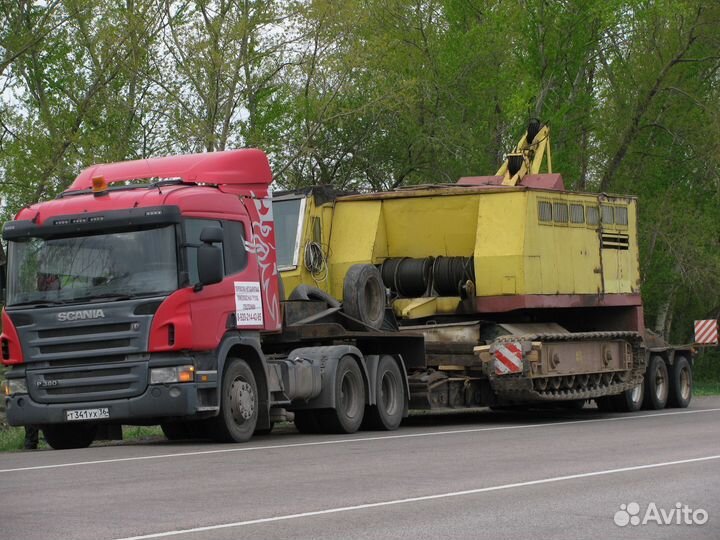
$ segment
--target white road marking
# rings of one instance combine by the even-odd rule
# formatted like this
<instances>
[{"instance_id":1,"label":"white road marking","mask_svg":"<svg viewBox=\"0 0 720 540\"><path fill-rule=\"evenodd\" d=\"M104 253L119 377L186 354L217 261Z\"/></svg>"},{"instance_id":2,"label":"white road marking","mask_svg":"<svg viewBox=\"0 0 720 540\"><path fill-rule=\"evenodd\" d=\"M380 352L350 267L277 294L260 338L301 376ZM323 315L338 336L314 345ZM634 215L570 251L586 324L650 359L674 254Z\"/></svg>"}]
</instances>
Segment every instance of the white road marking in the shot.
<instances>
[{"instance_id":1,"label":"white road marking","mask_svg":"<svg viewBox=\"0 0 720 540\"><path fill-rule=\"evenodd\" d=\"M144 540L219 530L310 517L396 505L471 495L558 482L650 469L715 460L720 459L720 455L713 455L704 457L634 466L583 473L487 487L467 490L370 503L351 506L339 507L301 513L284 515L185 529L181 529L130 537L121 538L115 540Z\"/></svg>"},{"instance_id":2,"label":"white road marking","mask_svg":"<svg viewBox=\"0 0 720 540\"><path fill-rule=\"evenodd\" d=\"M636 414L628 416L567 421L492 427L437 431L368 437L359 437L329 440L323 440L301 443L292 443L276 445L254 446L246 446L200 451L118 458L33 466L4 469L0 469L0 473L5 473L73 467L87 465L91 465L172 458L243 452L262 451L293 448L345 444L400 439L498 431L539 428L617 421L642 419L660 417L715 412L719 412L720 408L712 408L645 414Z\"/></svg>"}]
</instances>

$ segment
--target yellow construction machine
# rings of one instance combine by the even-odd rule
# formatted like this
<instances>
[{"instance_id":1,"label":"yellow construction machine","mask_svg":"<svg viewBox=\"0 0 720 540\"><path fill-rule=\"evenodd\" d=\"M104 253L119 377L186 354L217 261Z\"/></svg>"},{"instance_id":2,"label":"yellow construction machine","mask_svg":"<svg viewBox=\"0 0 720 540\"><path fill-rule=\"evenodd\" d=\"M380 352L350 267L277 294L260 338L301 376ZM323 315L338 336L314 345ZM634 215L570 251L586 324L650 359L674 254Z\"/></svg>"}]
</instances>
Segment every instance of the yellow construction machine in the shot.
<instances>
[{"instance_id":1,"label":"yellow construction machine","mask_svg":"<svg viewBox=\"0 0 720 540\"><path fill-rule=\"evenodd\" d=\"M534 121L494 176L461 177L456 184L421 185L382 193L339 194L324 186L274 194L273 211L275 216L279 268L290 303L322 298L360 329L424 334L425 364L408 370L411 408L469 407L483 405L499 407L544 402L576 406L594 398L603 409L635 410L641 407L662 408L667 403L683 405L686 392L676 383L675 365L689 371L690 352L660 344L647 345L643 321L637 236L637 200L632 197L566 191L561 175L552 172L549 127ZM643 374L652 369L643 385Z\"/></svg>"}]
</instances>

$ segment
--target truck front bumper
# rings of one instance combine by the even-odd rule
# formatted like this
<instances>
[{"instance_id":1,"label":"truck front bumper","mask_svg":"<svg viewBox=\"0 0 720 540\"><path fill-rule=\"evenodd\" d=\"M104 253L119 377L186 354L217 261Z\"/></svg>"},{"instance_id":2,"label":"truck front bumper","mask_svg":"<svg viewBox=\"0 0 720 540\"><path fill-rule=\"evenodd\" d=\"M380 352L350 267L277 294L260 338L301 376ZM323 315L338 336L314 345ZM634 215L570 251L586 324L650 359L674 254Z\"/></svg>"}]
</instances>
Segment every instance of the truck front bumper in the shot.
<instances>
[{"instance_id":1,"label":"truck front bumper","mask_svg":"<svg viewBox=\"0 0 720 540\"><path fill-rule=\"evenodd\" d=\"M197 383L182 383L182 384L150 385L143 394L129 398L111 400L50 404L44 404L33 401L29 394L17 394L5 398L6 414L8 423L13 426L36 424L54 424L67 422L66 412L70 410L97 409L107 408L110 416L101 421L109 423L121 423L130 419L132 424L139 419L145 420L187 416L195 413L197 409Z\"/></svg>"}]
</instances>

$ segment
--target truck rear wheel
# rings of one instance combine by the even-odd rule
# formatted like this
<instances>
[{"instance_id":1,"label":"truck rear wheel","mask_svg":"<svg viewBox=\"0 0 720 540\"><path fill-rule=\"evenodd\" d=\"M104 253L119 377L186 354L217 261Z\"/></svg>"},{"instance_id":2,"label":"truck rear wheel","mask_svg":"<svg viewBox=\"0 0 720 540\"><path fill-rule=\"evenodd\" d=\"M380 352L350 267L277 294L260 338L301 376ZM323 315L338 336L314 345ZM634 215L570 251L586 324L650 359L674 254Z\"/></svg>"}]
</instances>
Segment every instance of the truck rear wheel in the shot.
<instances>
[{"instance_id":1,"label":"truck rear wheel","mask_svg":"<svg viewBox=\"0 0 720 540\"><path fill-rule=\"evenodd\" d=\"M645 386L644 391L645 395L643 405L645 409L658 410L663 409L667 403L669 393L670 383L667 365L662 357L655 355L651 357L650 362L645 374L644 383Z\"/></svg>"},{"instance_id":2,"label":"truck rear wheel","mask_svg":"<svg viewBox=\"0 0 720 540\"><path fill-rule=\"evenodd\" d=\"M375 399L376 405L366 407L363 428L378 430L394 430L398 428L402 420L405 407L405 387L403 383L403 375L395 359L391 356L386 355L381 357L378 366L375 388Z\"/></svg>"},{"instance_id":3,"label":"truck rear wheel","mask_svg":"<svg viewBox=\"0 0 720 540\"><path fill-rule=\"evenodd\" d=\"M252 437L257 423L259 406L257 385L252 370L244 360L228 358L224 372L221 393L220 411L217 417L208 420L208 433L210 437L219 442L245 442Z\"/></svg>"},{"instance_id":4,"label":"truck rear wheel","mask_svg":"<svg viewBox=\"0 0 720 540\"><path fill-rule=\"evenodd\" d=\"M87 448L93 442L98 428L96 424L79 423L77 424L55 424L43 426L42 429L45 439L51 448L58 450L67 449Z\"/></svg>"},{"instance_id":5,"label":"truck rear wheel","mask_svg":"<svg viewBox=\"0 0 720 540\"><path fill-rule=\"evenodd\" d=\"M335 388L336 404L334 409L325 410L321 413L320 426L323 431L338 433L355 433L360 427L363 420L366 400L365 395L365 387L362 375L357 363L352 356L343 356L338 363L335 378Z\"/></svg>"},{"instance_id":6,"label":"truck rear wheel","mask_svg":"<svg viewBox=\"0 0 720 540\"><path fill-rule=\"evenodd\" d=\"M686 357L677 356L670 372L670 392L668 400L668 406L676 408L687 408L692 398L692 369L689 362Z\"/></svg>"}]
</instances>

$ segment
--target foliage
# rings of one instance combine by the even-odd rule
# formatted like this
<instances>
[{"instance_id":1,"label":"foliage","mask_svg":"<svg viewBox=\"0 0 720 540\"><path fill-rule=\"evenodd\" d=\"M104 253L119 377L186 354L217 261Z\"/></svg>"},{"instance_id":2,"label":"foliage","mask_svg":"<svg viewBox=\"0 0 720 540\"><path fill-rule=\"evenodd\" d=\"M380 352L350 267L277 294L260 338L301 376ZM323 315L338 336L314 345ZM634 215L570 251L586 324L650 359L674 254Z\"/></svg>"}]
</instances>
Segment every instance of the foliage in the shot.
<instances>
[{"instance_id":1,"label":"foliage","mask_svg":"<svg viewBox=\"0 0 720 540\"><path fill-rule=\"evenodd\" d=\"M455 181L459 176L492 174L531 116L537 116L552 126L554 169L563 173L567 185L576 189L634 194L640 197L643 286L648 324L676 341L689 341L692 319L720 316L720 28L720 4L715 0L519 0L512 2L497 0L201 0L75 0L43 2L0 0L0 176L3 214L6 219L22 205L55 195L86 165L96 162L255 145L269 152L279 188L326 183L345 189L388 189L411 184Z\"/></svg>"}]
</instances>

